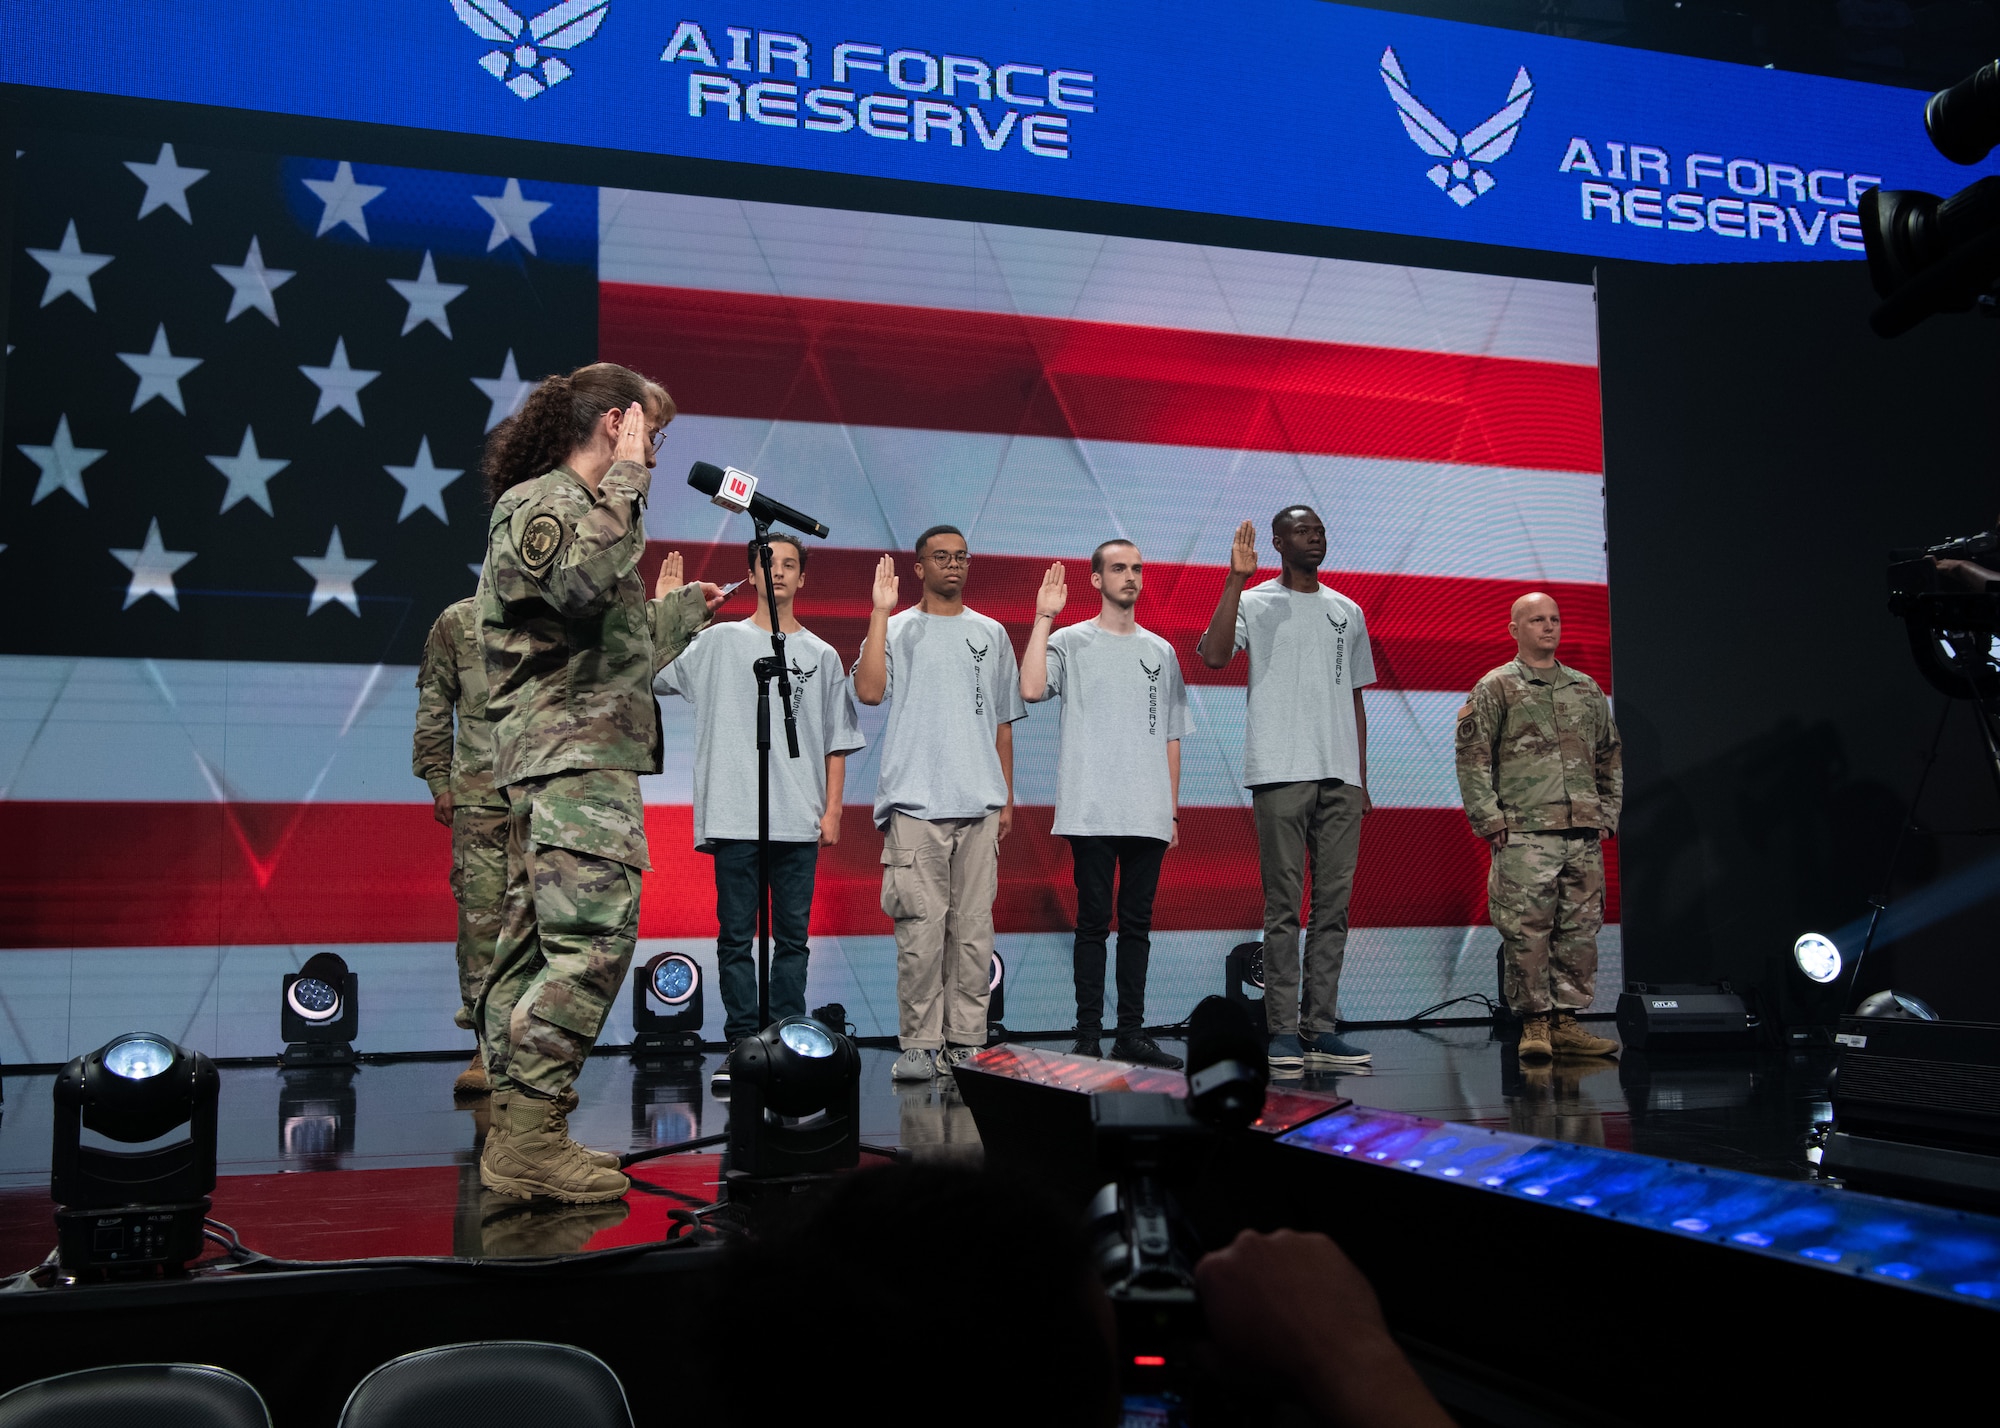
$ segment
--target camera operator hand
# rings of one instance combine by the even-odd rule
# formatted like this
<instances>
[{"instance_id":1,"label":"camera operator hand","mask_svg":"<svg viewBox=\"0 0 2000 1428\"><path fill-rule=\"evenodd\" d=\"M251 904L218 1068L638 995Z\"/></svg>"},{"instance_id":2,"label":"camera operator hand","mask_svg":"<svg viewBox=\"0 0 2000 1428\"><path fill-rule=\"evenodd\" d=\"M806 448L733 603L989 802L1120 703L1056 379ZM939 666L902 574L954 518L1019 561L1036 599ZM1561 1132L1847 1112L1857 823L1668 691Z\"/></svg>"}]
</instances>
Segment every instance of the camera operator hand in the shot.
<instances>
[{"instance_id":1,"label":"camera operator hand","mask_svg":"<svg viewBox=\"0 0 2000 1428\"><path fill-rule=\"evenodd\" d=\"M1281 1230L1269 1235L1245 1230L1225 1249L1205 1255L1194 1270L1209 1332L1227 1364L1284 1382L1308 1410L1343 1428L1449 1428L1452 1423L1391 1337L1372 1288L1348 1257L1325 1235Z\"/></svg>"}]
</instances>

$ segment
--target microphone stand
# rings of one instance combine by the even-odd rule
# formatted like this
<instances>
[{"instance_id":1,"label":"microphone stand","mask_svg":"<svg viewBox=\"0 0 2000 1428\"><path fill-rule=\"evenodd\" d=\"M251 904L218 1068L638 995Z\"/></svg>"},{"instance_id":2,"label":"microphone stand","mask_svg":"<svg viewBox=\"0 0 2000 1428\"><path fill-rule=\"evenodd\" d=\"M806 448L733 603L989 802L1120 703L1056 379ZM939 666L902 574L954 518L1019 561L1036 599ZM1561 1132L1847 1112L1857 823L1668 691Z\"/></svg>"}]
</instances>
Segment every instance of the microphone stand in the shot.
<instances>
[{"instance_id":1,"label":"microphone stand","mask_svg":"<svg viewBox=\"0 0 2000 1428\"><path fill-rule=\"evenodd\" d=\"M758 809L758 1001L760 1028L770 1026L770 943L772 928L770 848L770 772L771 738L770 682L777 681L789 758L798 759L800 754L783 632L774 590L768 520L754 518L758 562L771 623L772 654L757 660L752 668L758 683L756 733L759 762Z\"/></svg>"}]
</instances>

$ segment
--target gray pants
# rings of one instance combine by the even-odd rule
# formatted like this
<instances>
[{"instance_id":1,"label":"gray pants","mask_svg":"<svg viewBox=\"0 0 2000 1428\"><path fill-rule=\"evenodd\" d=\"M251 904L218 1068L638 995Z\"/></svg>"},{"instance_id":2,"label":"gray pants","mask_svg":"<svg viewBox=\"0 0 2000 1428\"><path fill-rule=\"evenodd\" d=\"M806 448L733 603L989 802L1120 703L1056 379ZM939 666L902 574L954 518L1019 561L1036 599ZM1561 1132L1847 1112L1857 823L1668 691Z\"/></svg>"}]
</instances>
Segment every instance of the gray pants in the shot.
<instances>
[{"instance_id":1,"label":"gray pants","mask_svg":"<svg viewBox=\"0 0 2000 1428\"><path fill-rule=\"evenodd\" d=\"M1363 797L1359 787L1334 779L1257 786L1253 791L1253 812L1258 835L1264 899L1264 959L1268 1029L1272 1036L1337 1030L1338 985L1347 937L1349 901L1360 842ZM1299 954L1300 910L1307 870L1311 869L1312 895L1302 979Z\"/></svg>"},{"instance_id":2,"label":"gray pants","mask_svg":"<svg viewBox=\"0 0 2000 1428\"><path fill-rule=\"evenodd\" d=\"M881 906L895 924L900 1045L904 1049L939 1049L945 1044L984 1046L994 941L993 905L997 891L998 812L979 819L927 821L894 811L885 833Z\"/></svg>"}]
</instances>

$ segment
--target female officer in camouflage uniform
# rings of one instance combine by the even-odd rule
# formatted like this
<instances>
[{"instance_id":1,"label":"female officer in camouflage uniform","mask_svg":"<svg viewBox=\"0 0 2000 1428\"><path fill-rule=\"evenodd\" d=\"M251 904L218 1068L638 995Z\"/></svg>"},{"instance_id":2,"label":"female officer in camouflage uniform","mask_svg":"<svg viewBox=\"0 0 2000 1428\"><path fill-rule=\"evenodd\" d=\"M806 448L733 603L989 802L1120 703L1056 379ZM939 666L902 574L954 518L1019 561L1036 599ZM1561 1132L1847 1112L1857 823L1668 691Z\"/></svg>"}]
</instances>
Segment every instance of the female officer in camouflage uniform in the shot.
<instances>
[{"instance_id":1,"label":"female officer in camouflage uniform","mask_svg":"<svg viewBox=\"0 0 2000 1428\"><path fill-rule=\"evenodd\" d=\"M642 870L649 867L638 776L661 769L661 731L650 679L707 620L706 600L720 601L716 587L691 584L649 603L637 572L645 541L642 516L658 441L675 410L663 389L621 366L602 362L544 382L489 440L484 466L493 503L487 556L476 596L494 742L494 782L508 800L508 882L494 959L478 1005L494 1094L491 1127L480 1165L482 1184L501 1194L587 1203L618 1198L630 1185L611 1155L588 1151L567 1138L567 1114L577 1104L574 1083L621 986L635 946Z\"/></svg>"}]
</instances>

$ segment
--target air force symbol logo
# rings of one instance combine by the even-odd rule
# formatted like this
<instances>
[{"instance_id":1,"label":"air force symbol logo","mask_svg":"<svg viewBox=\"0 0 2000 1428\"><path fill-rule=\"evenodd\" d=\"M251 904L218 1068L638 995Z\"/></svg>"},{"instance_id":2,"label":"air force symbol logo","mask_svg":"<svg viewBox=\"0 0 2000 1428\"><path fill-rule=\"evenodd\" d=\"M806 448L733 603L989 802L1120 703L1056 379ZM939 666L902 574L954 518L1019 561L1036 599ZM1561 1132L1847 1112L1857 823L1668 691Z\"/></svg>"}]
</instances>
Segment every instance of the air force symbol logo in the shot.
<instances>
[{"instance_id":1,"label":"air force symbol logo","mask_svg":"<svg viewBox=\"0 0 2000 1428\"><path fill-rule=\"evenodd\" d=\"M481 37L507 47L490 51L477 63L525 101L533 98L569 77L573 71L563 59L541 51L568 51L592 38L607 15L609 0L564 0L528 21L502 0L451 0L452 8L463 24Z\"/></svg>"},{"instance_id":2,"label":"air force symbol logo","mask_svg":"<svg viewBox=\"0 0 2000 1428\"><path fill-rule=\"evenodd\" d=\"M1533 97L1533 83L1524 66L1519 69L1502 108L1461 137L1451 131L1413 95L1393 48L1386 48L1380 61L1381 77L1413 142L1425 153L1442 160L1426 172L1428 178L1462 208L1494 187L1495 181L1482 165L1492 164L1512 148Z\"/></svg>"}]
</instances>

